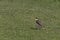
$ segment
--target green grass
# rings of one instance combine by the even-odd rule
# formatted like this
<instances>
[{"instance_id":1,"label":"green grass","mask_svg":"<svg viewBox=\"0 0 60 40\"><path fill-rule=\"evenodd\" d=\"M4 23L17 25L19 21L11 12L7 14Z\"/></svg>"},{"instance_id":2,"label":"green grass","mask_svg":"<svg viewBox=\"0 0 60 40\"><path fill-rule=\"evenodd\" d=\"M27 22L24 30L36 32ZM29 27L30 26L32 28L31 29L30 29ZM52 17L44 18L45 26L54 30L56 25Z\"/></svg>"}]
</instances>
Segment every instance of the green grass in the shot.
<instances>
[{"instance_id":1,"label":"green grass","mask_svg":"<svg viewBox=\"0 0 60 40\"><path fill-rule=\"evenodd\" d=\"M60 0L0 0L0 40L60 40ZM32 29L30 28L36 28L37 27L35 23L35 17L39 17L42 23L45 25L45 29L38 30Z\"/></svg>"}]
</instances>

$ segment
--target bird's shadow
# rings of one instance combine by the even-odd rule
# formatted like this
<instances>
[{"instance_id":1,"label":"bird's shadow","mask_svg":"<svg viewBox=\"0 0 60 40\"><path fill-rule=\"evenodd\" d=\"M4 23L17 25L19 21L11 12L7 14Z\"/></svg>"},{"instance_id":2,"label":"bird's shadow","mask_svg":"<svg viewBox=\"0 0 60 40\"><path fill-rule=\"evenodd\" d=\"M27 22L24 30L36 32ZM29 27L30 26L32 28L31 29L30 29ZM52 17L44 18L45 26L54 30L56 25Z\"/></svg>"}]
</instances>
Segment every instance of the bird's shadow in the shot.
<instances>
[{"instance_id":1,"label":"bird's shadow","mask_svg":"<svg viewBox=\"0 0 60 40\"><path fill-rule=\"evenodd\" d=\"M38 30L38 28L31 27L32 30Z\"/></svg>"}]
</instances>

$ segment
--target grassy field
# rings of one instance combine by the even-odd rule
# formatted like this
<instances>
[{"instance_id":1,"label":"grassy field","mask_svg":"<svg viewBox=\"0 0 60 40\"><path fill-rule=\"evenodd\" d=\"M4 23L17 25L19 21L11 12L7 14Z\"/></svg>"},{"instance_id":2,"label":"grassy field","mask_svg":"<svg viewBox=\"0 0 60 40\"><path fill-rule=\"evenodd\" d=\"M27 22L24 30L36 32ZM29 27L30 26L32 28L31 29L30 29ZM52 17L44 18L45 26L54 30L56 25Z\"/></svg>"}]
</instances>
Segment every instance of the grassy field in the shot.
<instances>
[{"instance_id":1,"label":"grassy field","mask_svg":"<svg viewBox=\"0 0 60 40\"><path fill-rule=\"evenodd\" d=\"M0 40L60 40L60 0L0 0ZM45 24L45 29L38 30L34 29L37 27L35 23L35 17L39 17L39 18L43 24L44 26Z\"/></svg>"}]
</instances>

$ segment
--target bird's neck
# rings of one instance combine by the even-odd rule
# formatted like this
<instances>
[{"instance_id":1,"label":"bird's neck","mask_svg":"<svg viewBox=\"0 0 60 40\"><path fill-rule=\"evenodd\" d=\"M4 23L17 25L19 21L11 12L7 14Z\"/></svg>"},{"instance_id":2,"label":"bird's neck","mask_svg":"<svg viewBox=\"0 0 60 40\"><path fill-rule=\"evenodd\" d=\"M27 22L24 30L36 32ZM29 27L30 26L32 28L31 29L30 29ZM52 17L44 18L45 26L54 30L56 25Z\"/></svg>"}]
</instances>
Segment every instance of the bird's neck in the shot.
<instances>
[{"instance_id":1,"label":"bird's neck","mask_svg":"<svg viewBox=\"0 0 60 40\"><path fill-rule=\"evenodd\" d=\"M34 19L37 20L39 19Z\"/></svg>"}]
</instances>

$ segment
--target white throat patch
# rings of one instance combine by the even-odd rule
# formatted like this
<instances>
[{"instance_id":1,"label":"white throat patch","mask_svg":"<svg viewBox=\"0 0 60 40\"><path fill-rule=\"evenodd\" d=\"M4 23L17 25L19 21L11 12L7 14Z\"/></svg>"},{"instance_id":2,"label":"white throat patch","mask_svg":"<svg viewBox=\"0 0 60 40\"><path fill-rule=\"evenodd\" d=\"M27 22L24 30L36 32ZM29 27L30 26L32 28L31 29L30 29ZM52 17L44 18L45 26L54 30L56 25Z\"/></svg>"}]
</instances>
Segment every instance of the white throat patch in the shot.
<instances>
[{"instance_id":1,"label":"white throat patch","mask_svg":"<svg viewBox=\"0 0 60 40\"><path fill-rule=\"evenodd\" d=\"M37 20L39 19L34 19Z\"/></svg>"}]
</instances>

